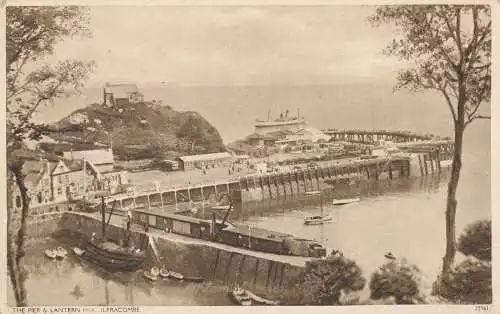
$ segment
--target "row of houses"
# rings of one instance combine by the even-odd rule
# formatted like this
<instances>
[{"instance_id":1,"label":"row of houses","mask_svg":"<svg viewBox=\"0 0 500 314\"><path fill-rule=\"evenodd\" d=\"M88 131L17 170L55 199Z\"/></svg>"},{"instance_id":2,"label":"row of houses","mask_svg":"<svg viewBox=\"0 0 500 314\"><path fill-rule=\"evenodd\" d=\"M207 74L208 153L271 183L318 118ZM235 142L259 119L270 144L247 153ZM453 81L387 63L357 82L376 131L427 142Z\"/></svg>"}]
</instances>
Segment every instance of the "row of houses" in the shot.
<instances>
[{"instance_id":1,"label":"row of houses","mask_svg":"<svg viewBox=\"0 0 500 314\"><path fill-rule=\"evenodd\" d=\"M25 176L25 184L28 190L29 202L31 208L48 204L79 200L100 191L106 191L112 193L118 192L123 185L129 183L128 176L126 171L118 171L113 169L114 161L110 148L102 150L98 150L71 152L65 152L57 162L51 162L47 160L41 159L37 161L25 161L22 171ZM20 192L17 189L13 189L12 201L15 207L19 209L22 205Z\"/></svg>"}]
</instances>

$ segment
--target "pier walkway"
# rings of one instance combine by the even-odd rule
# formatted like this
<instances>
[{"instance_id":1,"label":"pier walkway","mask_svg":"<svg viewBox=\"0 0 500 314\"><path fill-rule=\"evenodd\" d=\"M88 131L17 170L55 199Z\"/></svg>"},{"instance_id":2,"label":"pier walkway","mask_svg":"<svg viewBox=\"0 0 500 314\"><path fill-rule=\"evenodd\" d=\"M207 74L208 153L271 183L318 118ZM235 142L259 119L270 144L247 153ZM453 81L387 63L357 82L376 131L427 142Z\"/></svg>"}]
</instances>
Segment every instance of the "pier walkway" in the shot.
<instances>
[{"instance_id":1,"label":"pier walkway","mask_svg":"<svg viewBox=\"0 0 500 314\"><path fill-rule=\"evenodd\" d=\"M377 147L377 141L392 141L402 153L365 159L350 159L334 161L319 161L317 167L308 167L297 169L290 167L283 167L280 172L253 174L249 174L238 177L225 178L214 181L197 182L163 188L158 188L111 196L106 199L107 206L113 206L114 202L118 210L161 208L170 205L177 207L178 203L199 202L210 200L214 202L223 195L232 195L253 189L262 191L269 198L320 189L320 184L327 180L331 182L338 181L364 178L377 180L382 173L387 174L388 178L392 179L394 175L401 177L406 177L410 176L412 157L407 154L413 154L418 157L418 167L411 170L423 175L441 172L441 161L453 159L454 143L449 139L442 139L433 135L420 135L408 132L377 130L366 131L358 130L326 130L325 132L337 140L366 143Z\"/></svg>"}]
</instances>

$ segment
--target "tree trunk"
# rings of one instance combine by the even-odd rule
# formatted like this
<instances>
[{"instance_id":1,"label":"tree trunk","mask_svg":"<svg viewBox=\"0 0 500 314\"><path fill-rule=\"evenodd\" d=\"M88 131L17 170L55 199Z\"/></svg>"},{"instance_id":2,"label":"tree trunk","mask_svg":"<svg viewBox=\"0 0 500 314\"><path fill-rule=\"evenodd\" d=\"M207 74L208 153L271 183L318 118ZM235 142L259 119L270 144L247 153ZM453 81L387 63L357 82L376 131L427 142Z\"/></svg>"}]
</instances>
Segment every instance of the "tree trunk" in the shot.
<instances>
[{"instance_id":1,"label":"tree trunk","mask_svg":"<svg viewBox=\"0 0 500 314\"><path fill-rule=\"evenodd\" d=\"M446 248L445 255L443 258L443 262L442 275L448 272L453 264L456 252L456 226L455 222L457 205L456 194L458 186L462 163L462 149L464 130L463 118L459 119L455 126L455 146L452 163L451 176L448 185L447 200L445 216L446 228Z\"/></svg>"},{"instance_id":2,"label":"tree trunk","mask_svg":"<svg viewBox=\"0 0 500 314\"><path fill-rule=\"evenodd\" d=\"M18 304L19 297L18 280L18 276L17 276L14 258L16 251L12 241L14 231L13 218L13 213L11 212L13 209L13 204L12 199L14 194L12 189L14 182L12 177L9 172L7 183L7 247L7 259L8 275L11 282L12 288L14 295L16 304Z\"/></svg>"},{"instance_id":3,"label":"tree trunk","mask_svg":"<svg viewBox=\"0 0 500 314\"><path fill-rule=\"evenodd\" d=\"M24 183L24 178L22 171L23 163L21 162L11 168L16 184L20 191L22 204L20 226L15 240L16 248L17 248L14 260L14 271L17 278L18 301L16 299L17 306L22 307L27 306L27 295L25 287L26 273L24 266L24 261L25 251L24 247L27 227L27 218L29 211L29 203L27 189Z\"/></svg>"}]
</instances>

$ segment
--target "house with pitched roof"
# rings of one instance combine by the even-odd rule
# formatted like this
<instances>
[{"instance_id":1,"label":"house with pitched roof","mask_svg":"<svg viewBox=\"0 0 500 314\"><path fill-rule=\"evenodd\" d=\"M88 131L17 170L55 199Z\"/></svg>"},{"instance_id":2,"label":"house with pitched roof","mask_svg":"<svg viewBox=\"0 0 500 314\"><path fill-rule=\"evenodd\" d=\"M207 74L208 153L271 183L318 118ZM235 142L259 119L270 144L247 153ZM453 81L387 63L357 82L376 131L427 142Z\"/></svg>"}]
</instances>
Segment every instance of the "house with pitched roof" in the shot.
<instances>
[{"instance_id":1,"label":"house with pitched roof","mask_svg":"<svg viewBox=\"0 0 500 314\"><path fill-rule=\"evenodd\" d=\"M87 150L73 151L69 151L63 152L64 158L70 160L80 159L84 159L91 163L96 167L99 172L108 172L113 170L114 166L114 156L111 148L106 148L104 149Z\"/></svg>"},{"instance_id":2,"label":"house with pitched roof","mask_svg":"<svg viewBox=\"0 0 500 314\"><path fill-rule=\"evenodd\" d=\"M98 171L92 163L83 159L79 160L66 160L62 159L61 158L52 172L52 176L54 199L55 202L62 202L79 198L91 191L97 190L99 189L98 180Z\"/></svg>"},{"instance_id":3,"label":"house with pitched roof","mask_svg":"<svg viewBox=\"0 0 500 314\"><path fill-rule=\"evenodd\" d=\"M55 164L42 159L38 161L31 160L27 161L23 164L22 172L24 176L24 180L28 195L30 207L35 207L52 202L52 190L51 173L54 168ZM14 206L18 209L22 207L20 191L16 187L12 191L12 201Z\"/></svg>"},{"instance_id":4,"label":"house with pitched roof","mask_svg":"<svg viewBox=\"0 0 500 314\"><path fill-rule=\"evenodd\" d=\"M77 200L88 197L97 192L106 191L113 193L119 192L121 186L128 183L127 172L114 170L108 171L100 171L91 161L83 159L66 159L62 158L57 162L49 162L45 160L35 161L25 161L23 168L23 172L30 202L28 207L33 208L44 205ZM12 198L15 209L22 208L20 191L14 187Z\"/></svg>"},{"instance_id":5,"label":"house with pitched roof","mask_svg":"<svg viewBox=\"0 0 500 314\"><path fill-rule=\"evenodd\" d=\"M109 83L104 86L103 91L103 104L108 107L117 107L125 106L131 104L144 102L144 96L138 89L137 85L133 84L109 84Z\"/></svg>"}]
</instances>

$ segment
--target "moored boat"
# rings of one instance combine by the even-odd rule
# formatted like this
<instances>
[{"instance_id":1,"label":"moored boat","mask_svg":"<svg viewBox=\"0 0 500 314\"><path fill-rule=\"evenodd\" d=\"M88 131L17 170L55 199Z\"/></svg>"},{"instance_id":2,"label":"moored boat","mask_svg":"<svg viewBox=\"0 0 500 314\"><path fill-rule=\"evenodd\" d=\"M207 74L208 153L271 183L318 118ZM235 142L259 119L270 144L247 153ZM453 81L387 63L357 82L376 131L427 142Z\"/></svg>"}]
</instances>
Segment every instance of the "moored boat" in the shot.
<instances>
[{"instance_id":1,"label":"moored boat","mask_svg":"<svg viewBox=\"0 0 500 314\"><path fill-rule=\"evenodd\" d=\"M332 221L332 217L328 216L309 216L311 217L306 217L305 220L304 224L307 225L317 225L327 223L327 222Z\"/></svg>"},{"instance_id":2,"label":"moored boat","mask_svg":"<svg viewBox=\"0 0 500 314\"><path fill-rule=\"evenodd\" d=\"M341 199L333 200L332 204L335 206L345 205L348 204L361 201L360 200L360 198L352 198L348 199Z\"/></svg>"},{"instance_id":3,"label":"moored boat","mask_svg":"<svg viewBox=\"0 0 500 314\"><path fill-rule=\"evenodd\" d=\"M271 306L279 305L279 303L280 302L267 299L266 299L255 294L248 290L246 290L247 295L256 303L263 305L273 305Z\"/></svg>"},{"instance_id":4,"label":"moored boat","mask_svg":"<svg viewBox=\"0 0 500 314\"><path fill-rule=\"evenodd\" d=\"M80 256L84 259L103 268L113 272L134 271L141 267L145 259L145 255L141 252L136 252L130 249L128 250L124 249L113 243L109 242L105 242L97 243L89 242L84 253Z\"/></svg>"},{"instance_id":5,"label":"moored boat","mask_svg":"<svg viewBox=\"0 0 500 314\"><path fill-rule=\"evenodd\" d=\"M166 266L162 266L159 271L159 276L163 278L169 278L170 276L170 272L167 268Z\"/></svg>"},{"instance_id":6,"label":"moored boat","mask_svg":"<svg viewBox=\"0 0 500 314\"><path fill-rule=\"evenodd\" d=\"M308 196L313 195L320 195L321 193L321 191L310 191L303 193L306 195L310 195Z\"/></svg>"},{"instance_id":7,"label":"moored boat","mask_svg":"<svg viewBox=\"0 0 500 314\"><path fill-rule=\"evenodd\" d=\"M56 250L46 249L44 253L46 257L53 259L55 259L57 256L56 252L54 251Z\"/></svg>"},{"instance_id":8,"label":"moored boat","mask_svg":"<svg viewBox=\"0 0 500 314\"><path fill-rule=\"evenodd\" d=\"M62 247L59 247L54 250L54 251L56 255L56 258L61 259L63 259L68 253L66 249Z\"/></svg>"},{"instance_id":9,"label":"moored boat","mask_svg":"<svg viewBox=\"0 0 500 314\"><path fill-rule=\"evenodd\" d=\"M146 270L144 271L143 272L143 276L148 279L152 281L156 281L158 279L158 275L155 274L150 271Z\"/></svg>"},{"instance_id":10,"label":"moored boat","mask_svg":"<svg viewBox=\"0 0 500 314\"><path fill-rule=\"evenodd\" d=\"M184 280L184 276L181 274L177 272L173 271L169 271L169 277L177 280Z\"/></svg>"},{"instance_id":11,"label":"moored boat","mask_svg":"<svg viewBox=\"0 0 500 314\"><path fill-rule=\"evenodd\" d=\"M229 292L230 297L236 304L244 306L251 306L252 304L252 300L248 294L247 291L239 287L236 287Z\"/></svg>"},{"instance_id":12,"label":"moored boat","mask_svg":"<svg viewBox=\"0 0 500 314\"><path fill-rule=\"evenodd\" d=\"M215 210L228 210L230 207L230 205L215 205L210 207L212 208L210 209Z\"/></svg>"},{"instance_id":13,"label":"moored boat","mask_svg":"<svg viewBox=\"0 0 500 314\"><path fill-rule=\"evenodd\" d=\"M73 251L77 256L82 256L85 251L86 250L81 249L77 247L75 247L74 246Z\"/></svg>"},{"instance_id":14,"label":"moored boat","mask_svg":"<svg viewBox=\"0 0 500 314\"><path fill-rule=\"evenodd\" d=\"M160 269L158 267L154 266L153 266L150 271L152 275L153 274L155 276L159 276L160 272Z\"/></svg>"}]
</instances>

